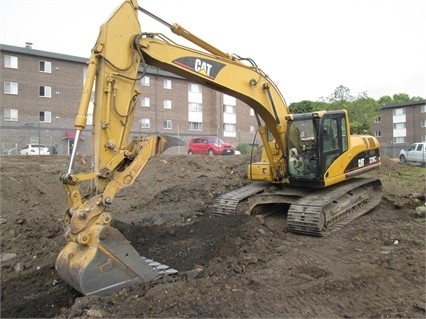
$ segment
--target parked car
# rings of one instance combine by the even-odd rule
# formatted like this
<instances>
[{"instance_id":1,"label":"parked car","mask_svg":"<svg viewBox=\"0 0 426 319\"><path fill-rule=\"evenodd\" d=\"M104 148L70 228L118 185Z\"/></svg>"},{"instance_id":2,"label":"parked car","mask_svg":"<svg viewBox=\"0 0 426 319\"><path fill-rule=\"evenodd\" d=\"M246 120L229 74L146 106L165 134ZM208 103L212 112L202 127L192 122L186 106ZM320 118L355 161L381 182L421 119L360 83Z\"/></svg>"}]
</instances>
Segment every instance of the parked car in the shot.
<instances>
[{"instance_id":1,"label":"parked car","mask_svg":"<svg viewBox=\"0 0 426 319\"><path fill-rule=\"evenodd\" d=\"M406 163L421 164L422 166L426 166L426 142L422 142L424 143L415 143L410 146L407 150L401 150L399 154L399 159L400 163Z\"/></svg>"},{"instance_id":2,"label":"parked car","mask_svg":"<svg viewBox=\"0 0 426 319\"><path fill-rule=\"evenodd\" d=\"M17 154L16 149L17 148L11 148L7 149L3 149L3 154L6 155L13 155Z\"/></svg>"},{"instance_id":3,"label":"parked car","mask_svg":"<svg viewBox=\"0 0 426 319\"><path fill-rule=\"evenodd\" d=\"M203 136L191 138L189 143L188 150L188 154L190 155L194 154L199 155L232 155L235 153L235 149L233 145L225 142L220 138L216 136Z\"/></svg>"},{"instance_id":4,"label":"parked car","mask_svg":"<svg viewBox=\"0 0 426 319\"><path fill-rule=\"evenodd\" d=\"M42 144L26 144L25 147L20 150L20 154L23 155L50 155L50 151L48 147L46 145Z\"/></svg>"}]
</instances>

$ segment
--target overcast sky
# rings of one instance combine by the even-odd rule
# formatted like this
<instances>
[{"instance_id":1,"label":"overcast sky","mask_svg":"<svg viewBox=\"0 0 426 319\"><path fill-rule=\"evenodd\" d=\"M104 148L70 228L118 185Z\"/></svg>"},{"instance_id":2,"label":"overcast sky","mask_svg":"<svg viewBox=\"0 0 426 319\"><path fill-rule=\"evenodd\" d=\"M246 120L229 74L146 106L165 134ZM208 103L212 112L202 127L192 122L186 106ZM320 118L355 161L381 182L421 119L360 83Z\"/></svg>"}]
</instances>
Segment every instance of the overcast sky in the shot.
<instances>
[{"instance_id":1,"label":"overcast sky","mask_svg":"<svg viewBox=\"0 0 426 319\"><path fill-rule=\"evenodd\" d=\"M189 0L140 0L139 5L170 23L178 23L189 31L223 51L250 58L277 83L288 103L310 100L314 101L332 94L339 85L347 86L353 96L364 92L374 99L397 93L406 93L410 96L426 97L426 0L265 0L261 1L245 0L221 0L211 1ZM32 42L34 49L84 57L88 57L99 32L99 27L122 2L121 0L0 0L0 43L24 47L26 42ZM161 32L178 41L167 28L139 12L139 17L143 32Z\"/></svg>"}]
</instances>

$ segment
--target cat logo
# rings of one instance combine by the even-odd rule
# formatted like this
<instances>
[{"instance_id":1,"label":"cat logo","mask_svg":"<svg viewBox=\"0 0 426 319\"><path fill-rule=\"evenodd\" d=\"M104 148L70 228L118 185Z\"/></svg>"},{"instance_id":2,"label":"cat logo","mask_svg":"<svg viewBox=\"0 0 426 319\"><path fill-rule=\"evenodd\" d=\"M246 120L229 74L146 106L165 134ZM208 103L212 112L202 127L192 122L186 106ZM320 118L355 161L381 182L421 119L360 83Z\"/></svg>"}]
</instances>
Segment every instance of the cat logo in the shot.
<instances>
[{"instance_id":1,"label":"cat logo","mask_svg":"<svg viewBox=\"0 0 426 319\"><path fill-rule=\"evenodd\" d=\"M172 61L177 65L184 68L214 80L219 72L220 72L225 65L219 62L211 60L198 58L194 57L183 57Z\"/></svg>"},{"instance_id":2,"label":"cat logo","mask_svg":"<svg viewBox=\"0 0 426 319\"><path fill-rule=\"evenodd\" d=\"M196 59L195 61L195 65L194 70L199 73L209 77L211 68L212 68L212 65L205 61L203 61L200 59Z\"/></svg>"}]
</instances>

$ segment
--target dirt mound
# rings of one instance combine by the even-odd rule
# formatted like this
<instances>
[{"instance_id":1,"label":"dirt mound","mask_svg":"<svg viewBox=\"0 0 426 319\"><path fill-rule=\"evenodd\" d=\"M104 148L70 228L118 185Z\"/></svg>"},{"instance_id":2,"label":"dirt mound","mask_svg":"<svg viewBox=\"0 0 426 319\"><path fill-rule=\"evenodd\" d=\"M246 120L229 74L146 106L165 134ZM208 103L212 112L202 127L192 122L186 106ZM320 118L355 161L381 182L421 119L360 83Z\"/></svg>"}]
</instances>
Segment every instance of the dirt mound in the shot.
<instances>
[{"instance_id":1,"label":"dirt mound","mask_svg":"<svg viewBox=\"0 0 426 319\"><path fill-rule=\"evenodd\" d=\"M1 317L121 318L126 317L312 317L392 317L425 318L425 222L414 215L415 207L422 203L410 197L413 192L424 192L424 177L415 180L415 168L403 166L390 160L384 160L382 167L369 175L381 177L385 195L379 207L324 239L293 234L285 232L285 213L264 218L242 215L215 216L211 211L211 205L220 194L245 185L246 167L250 159L245 156L162 156L151 160L133 185L119 193L111 208L115 218L114 224L143 256L147 256L178 269L179 273L145 285L138 285L109 296L82 296L59 278L54 268L55 259L65 243L61 222L67 203L58 176L67 170L68 157L49 156L35 157L1 157ZM78 163L77 170L90 167L90 159Z\"/></svg>"}]
</instances>

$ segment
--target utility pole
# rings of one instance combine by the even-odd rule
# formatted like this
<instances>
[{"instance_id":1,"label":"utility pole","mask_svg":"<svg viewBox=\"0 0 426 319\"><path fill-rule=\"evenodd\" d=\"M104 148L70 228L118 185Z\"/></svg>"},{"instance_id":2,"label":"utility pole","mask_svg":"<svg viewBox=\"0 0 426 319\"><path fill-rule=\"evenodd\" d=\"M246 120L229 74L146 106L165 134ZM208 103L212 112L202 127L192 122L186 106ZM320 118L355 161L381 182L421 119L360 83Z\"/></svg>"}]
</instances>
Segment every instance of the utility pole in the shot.
<instances>
[{"instance_id":1,"label":"utility pole","mask_svg":"<svg viewBox=\"0 0 426 319\"><path fill-rule=\"evenodd\" d=\"M38 154L40 157L41 153L41 129L40 125L41 119L41 112L39 112L38 115L38 120L37 124L38 130L38 146L39 154Z\"/></svg>"}]
</instances>

